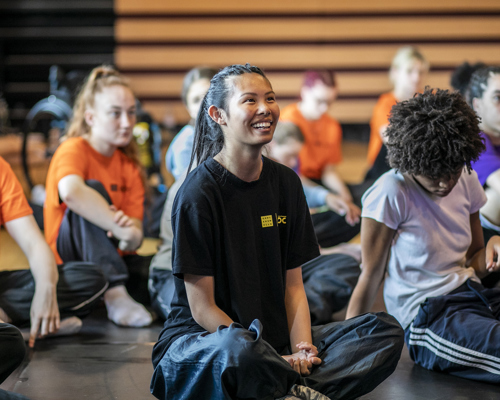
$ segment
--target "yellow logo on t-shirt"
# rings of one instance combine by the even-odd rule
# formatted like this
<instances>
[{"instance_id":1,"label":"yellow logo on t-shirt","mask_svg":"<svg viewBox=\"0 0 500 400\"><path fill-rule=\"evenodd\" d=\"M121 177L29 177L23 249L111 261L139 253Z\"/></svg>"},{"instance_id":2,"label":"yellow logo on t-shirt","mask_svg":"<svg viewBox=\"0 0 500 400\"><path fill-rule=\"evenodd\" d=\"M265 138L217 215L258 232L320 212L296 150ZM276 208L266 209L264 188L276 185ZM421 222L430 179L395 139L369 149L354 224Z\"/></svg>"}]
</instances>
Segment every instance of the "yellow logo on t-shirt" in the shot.
<instances>
[{"instance_id":1,"label":"yellow logo on t-shirt","mask_svg":"<svg viewBox=\"0 0 500 400\"><path fill-rule=\"evenodd\" d=\"M266 216L261 216L262 227L264 228L268 227L272 227L273 225L273 220L272 215L268 215Z\"/></svg>"},{"instance_id":2,"label":"yellow logo on t-shirt","mask_svg":"<svg viewBox=\"0 0 500 400\"><path fill-rule=\"evenodd\" d=\"M277 215L277 223L280 224L286 224L286 216L282 215Z\"/></svg>"}]
</instances>

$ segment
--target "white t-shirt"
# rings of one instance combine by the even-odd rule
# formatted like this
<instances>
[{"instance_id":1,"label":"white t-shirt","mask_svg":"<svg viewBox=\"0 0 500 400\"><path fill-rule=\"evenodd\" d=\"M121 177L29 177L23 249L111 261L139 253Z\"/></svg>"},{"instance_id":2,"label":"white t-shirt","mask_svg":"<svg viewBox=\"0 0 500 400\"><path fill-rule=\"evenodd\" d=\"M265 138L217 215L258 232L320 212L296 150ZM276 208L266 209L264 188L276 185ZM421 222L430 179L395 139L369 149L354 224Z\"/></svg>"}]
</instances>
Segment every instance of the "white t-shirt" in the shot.
<instances>
[{"instance_id":1,"label":"white t-shirt","mask_svg":"<svg viewBox=\"0 0 500 400\"><path fill-rule=\"evenodd\" d=\"M388 312L398 319L403 328L407 327L418 313L419 306L427 298L446 294L454 290L470 278L479 282L473 268L465 268L466 253L471 243L470 215L478 211L486 203L486 196L475 171L469 175L465 169L450 195L443 198L431 194L423 189L411 176L391 170L379 178L363 197L362 217L374 219L397 231L392 242L384 289L384 299Z\"/></svg>"}]
</instances>

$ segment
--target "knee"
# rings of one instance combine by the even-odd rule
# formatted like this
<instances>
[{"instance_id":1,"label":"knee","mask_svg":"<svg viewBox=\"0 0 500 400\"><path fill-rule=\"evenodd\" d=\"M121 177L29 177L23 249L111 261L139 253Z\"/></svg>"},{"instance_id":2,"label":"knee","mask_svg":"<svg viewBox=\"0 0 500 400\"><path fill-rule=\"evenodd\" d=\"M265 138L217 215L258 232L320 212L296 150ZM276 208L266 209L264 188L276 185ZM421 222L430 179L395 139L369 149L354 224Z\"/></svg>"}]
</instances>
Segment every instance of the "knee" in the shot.
<instances>
[{"instance_id":1,"label":"knee","mask_svg":"<svg viewBox=\"0 0 500 400\"><path fill-rule=\"evenodd\" d=\"M91 262L77 261L73 262L68 262L63 265L63 272L65 279L71 286L76 285L80 286L83 282L88 289L88 290L94 292L100 292L108 283L100 267L96 264Z\"/></svg>"},{"instance_id":2,"label":"knee","mask_svg":"<svg viewBox=\"0 0 500 400\"><path fill-rule=\"evenodd\" d=\"M374 333L382 335L393 343L393 348L401 351L403 347L405 334L403 329L397 320L393 316L388 314L384 312L380 312L372 314L374 318Z\"/></svg>"},{"instance_id":3,"label":"knee","mask_svg":"<svg viewBox=\"0 0 500 400\"><path fill-rule=\"evenodd\" d=\"M255 367L255 365L261 361L262 354L273 348L268 343L261 339L261 332L243 328L241 325L232 323L229 328L227 328L217 331L221 334L220 347L221 351L226 353L231 364L236 365L242 369ZM269 349L263 349L267 346Z\"/></svg>"},{"instance_id":4,"label":"knee","mask_svg":"<svg viewBox=\"0 0 500 400\"><path fill-rule=\"evenodd\" d=\"M396 319L391 315L384 312L378 312L372 314L376 319L378 329L385 330L383 331L389 332L387 331L393 332L396 336L400 337L404 337L404 330Z\"/></svg>"}]
</instances>

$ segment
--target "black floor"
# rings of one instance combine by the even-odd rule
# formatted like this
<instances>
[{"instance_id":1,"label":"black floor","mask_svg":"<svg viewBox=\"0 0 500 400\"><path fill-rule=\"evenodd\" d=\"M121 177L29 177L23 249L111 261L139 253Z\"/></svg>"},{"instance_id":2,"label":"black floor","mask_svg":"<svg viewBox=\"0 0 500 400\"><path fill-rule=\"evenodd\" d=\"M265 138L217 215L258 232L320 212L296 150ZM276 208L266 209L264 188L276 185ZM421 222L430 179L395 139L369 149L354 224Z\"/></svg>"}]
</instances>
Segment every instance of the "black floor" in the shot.
<instances>
[{"instance_id":1,"label":"black floor","mask_svg":"<svg viewBox=\"0 0 500 400\"><path fill-rule=\"evenodd\" d=\"M153 399L149 392L149 384L152 373L151 350L161 328L159 323L148 329L119 328L107 320L103 309L99 309L84 321L84 326L79 335L73 337L48 339L38 342L35 350L30 353L24 363L0 387L24 395L33 400L63 400L74 399L109 400L113 399L130 400ZM401 360L395 373L371 393L362 397L361 400L442 400L446 399L467 400L500 400L500 386L489 385L428 371L413 364L405 348Z\"/></svg>"}]
</instances>

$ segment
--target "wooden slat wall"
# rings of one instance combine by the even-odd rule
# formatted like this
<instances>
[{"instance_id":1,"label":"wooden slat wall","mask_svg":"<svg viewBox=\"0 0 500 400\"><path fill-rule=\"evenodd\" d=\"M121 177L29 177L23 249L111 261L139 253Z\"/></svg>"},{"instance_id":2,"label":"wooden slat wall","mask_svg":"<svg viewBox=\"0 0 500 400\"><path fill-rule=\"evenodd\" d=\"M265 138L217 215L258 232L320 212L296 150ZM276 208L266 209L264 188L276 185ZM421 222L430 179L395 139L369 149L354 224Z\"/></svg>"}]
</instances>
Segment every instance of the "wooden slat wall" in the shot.
<instances>
[{"instance_id":1,"label":"wooden slat wall","mask_svg":"<svg viewBox=\"0 0 500 400\"><path fill-rule=\"evenodd\" d=\"M484 11L499 10L500 6L497 0L455 0L451 1L443 0L421 0L417 1L383 0L378 1L368 0L355 0L343 1L321 0L308 1L298 0L267 0L239 1L217 0L208 1L202 0L168 1L160 0L115 0L115 8L118 14L124 14L187 13L220 14L239 13L249 13L265 15L284 12L301 14L320 13L369 13L402 12L425 13L431 11L444 11L453 12L462 11L466 12L473 11Z\"/></svg>"},{"instance_id":2,"label":"wooden slat wall","mask_svg":"<svg viewBox=\"0 0 500 400\"><path fill-rule=\"evenodd\" d=\"M324 1L255 0L251 2L186 0L182 2L155 0L115 0L116 19L115 32L116 43L115 60L118 67L131 78L134 89L146 108L158 119L174 117L180 125L189 119L178 97L184 72L197 65L208 65L222 67L229 64L250 62L263 68L268 74L282 106L295 101L299 92L302 72L309 68L332 68L338 71L339 97L330 112L343 123L368 123L377 96L391 88L387 73L392 57L398 48L407 44L417 45L430 62L432 68L424 82L432 87L449 88L449 76L454 67L466 60L500 64L500 1L492 0L422 0L417 2L356 0L346 2Z\"/></svg>"}]
</instances>

